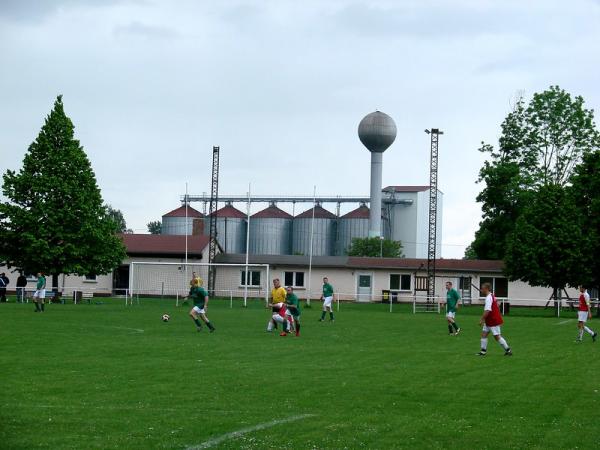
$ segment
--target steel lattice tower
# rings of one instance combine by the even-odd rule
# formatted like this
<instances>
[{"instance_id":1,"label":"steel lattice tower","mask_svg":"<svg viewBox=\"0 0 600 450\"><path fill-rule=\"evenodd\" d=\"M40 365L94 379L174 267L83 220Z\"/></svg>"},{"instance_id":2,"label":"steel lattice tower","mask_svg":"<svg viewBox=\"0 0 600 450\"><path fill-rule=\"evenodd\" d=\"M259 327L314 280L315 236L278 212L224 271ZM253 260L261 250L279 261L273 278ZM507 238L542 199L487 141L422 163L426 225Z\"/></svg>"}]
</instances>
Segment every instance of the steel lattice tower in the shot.
<instances>
[{"instance_id":1,"label":"steel lattice tower","mask_svg":"<svg viewBox=\"0 0 600 450\"><path fill-rule=\"evenodd\" d=\"M216 255L217 247L217 219L216 214L218 202L218 189L219 167L219 153L220 147L216 146L213 146L212 173L212 180L210 201L209 208L209 263L213 263ZM214 296L216 273L213 266L209 266L208 277L208 289L209 295Z\"/></svg>"},{"instance_id":2,"label":"steel lattice tower","mask_svg":"<svg viewBox=\"0 0 600 450\"><path fill-rule=\"evenodd\" d=\"M438 147L439 135L444 133L435 127L430 130L425 130L426 133L430 135L431 139L430 167L429 216L428 245L427 280L428 297L427 302L435 302L436 255L437 241L437 206L438 190L437 186L438 174Z\"/></svg>"}]
</instances>

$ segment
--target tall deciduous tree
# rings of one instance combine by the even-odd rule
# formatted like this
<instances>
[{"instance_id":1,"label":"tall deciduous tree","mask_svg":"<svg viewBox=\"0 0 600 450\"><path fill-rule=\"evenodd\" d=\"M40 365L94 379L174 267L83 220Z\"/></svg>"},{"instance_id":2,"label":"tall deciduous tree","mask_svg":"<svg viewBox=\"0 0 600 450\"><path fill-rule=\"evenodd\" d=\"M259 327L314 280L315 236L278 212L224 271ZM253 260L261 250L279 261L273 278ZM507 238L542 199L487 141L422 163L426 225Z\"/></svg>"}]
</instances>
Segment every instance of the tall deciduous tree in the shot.
<instances>
[{"instance_id":1,"label":"tall deciduous tree","mask_svg":"<svg viewBox=\"0 0 600 450\"><path fill-rule=\"evenodd\" d=\"M378 237L369 237L365 238L353 238L348 253L349 256L371 257L402 257L402 246L401 242L387 239L381 239Z\"/></svg>"},{"instance_id":2,"label":"tall deciduous tree","mask_svg":"<svg viewBox=\"0 0 600 450\"><path fill-rule=\"evenodd\" d=\"M498 151L488 144L483 144L480 150L490 156L480 171L479 182L485 183L485 187L476 199L482 203L483 219L466 256L482 259L504 259L507 247L507 237L513 232L516 221L539 187L551 185L564 187L584 154L600 146L600 136L593 120L593 111L584 108L584 101L580 96L572 98L570 94L555 85L547 90L534 96L526 107L522 98L517 100L514 108L504 121Z\"/></svg>"},{"instance_id":3,"label":"tall deciduous tree","mask_svg":"<svg viewBox=\"0 0 600 450\"><path fill-rule=\"evenodd\" d=\"M8 170L3 177L3 193L9 200L0 204L0 223L1 259L10 266L15 266L30 273L41 272L52 274L53 284L57 288L59 274L104 274L114 269L125 256L124 246L117 234L117 226L107 213L90 162L78 140L74 139L74 125L64 112L62 97L58 96L37 138L29 147L19 172Z\"/></svg>"}]
</instances>

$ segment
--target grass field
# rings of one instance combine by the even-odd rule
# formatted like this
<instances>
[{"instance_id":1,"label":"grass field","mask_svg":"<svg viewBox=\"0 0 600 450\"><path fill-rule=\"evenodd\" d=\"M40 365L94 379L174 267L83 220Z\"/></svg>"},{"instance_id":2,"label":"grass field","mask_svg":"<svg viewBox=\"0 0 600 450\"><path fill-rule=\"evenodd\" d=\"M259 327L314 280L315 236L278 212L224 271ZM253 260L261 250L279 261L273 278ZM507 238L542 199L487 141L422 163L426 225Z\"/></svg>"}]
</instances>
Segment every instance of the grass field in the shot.
<instances>
[{"instance_id":1,"label":"grass field","mask_svg":"<svg viewBox=\"0 0 600 450\"><path fill-rule=\"evenodd\" d=\"M197 448L296 449L461 448L465 449L600 448L600 342L594 344L587 334L583 344L575 344L576 324L573 312L561 318L508 315L503 332L513 348L514 357L504 357L502 349L491 340L487 357L475 357L479 347L478 307L463 308L456 317L464 332L455 338L448 335L442 314L411 314L406 307L389 314L387 305L343 305L335 323L318 323L319 305L303 311L302 337L284 337L264 332L270 313L259 304L229 309L228 302L212 301L208 313L218 331L196 333L185 307L176 308L172 301L144 299L141 305L125 307L122 300L103 299L102 305L47 305L45 314L34 313L32 304L0 304L0 447L20 449L43 448L112 449ZM172 315L169 324L160 321L163 312ZM600 329L600 320L593 319L591 326Z\"/></svg>"}]
</instances>

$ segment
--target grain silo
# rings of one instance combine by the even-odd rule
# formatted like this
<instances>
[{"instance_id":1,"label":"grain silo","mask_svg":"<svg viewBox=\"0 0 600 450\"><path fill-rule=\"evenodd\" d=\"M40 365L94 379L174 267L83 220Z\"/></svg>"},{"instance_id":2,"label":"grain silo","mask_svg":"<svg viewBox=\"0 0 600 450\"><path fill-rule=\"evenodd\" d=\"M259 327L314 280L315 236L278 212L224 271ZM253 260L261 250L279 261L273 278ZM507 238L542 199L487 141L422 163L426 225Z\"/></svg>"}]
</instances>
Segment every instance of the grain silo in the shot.
<instances>
[{"instance_id":1,"label":"grain silo","mask_svg":"<svg viewBox=\"0 0 600 450\"><path fill-rule=\"evenodd\" d=\"M369 223L370 211L368 207L363 204L358 208L348 213L341 217L338 223L337 236L337 255L346 255L352 241L352 238L365 238L369 236Z\"/></svg>"},{"instance_id":2,"label":"grain silo","mask_svg":"<svg viewBox=\"0 0 600 450\"><path fill-rule=\"evenodd\" d=\"M204 226L204 215L200 212L188 205L187 210L187 219L186 216L186 208L184 204L180 207L167 213L162 216L162 227L161 234L168 235L202 234Z\"/></svg>"},{"instance_id":3,"label":"grain silo","mask_svg":"<svg viewBox=\"0 0 600 450\"><path fill-rule=\"evenodd\" d=\"M265 254L283 255L291 253L291 239L292 219L291 215L272 204L267 208L251 216L249 235L250 239L249 246L249 252L253 254Z\"/></svg>"},{"instance_id":4,"label":"grain silo","mask_svg":"<svg viewBox=\"0 0 600 450\"><path fill-rule=\"evenodd\" d=\"M309 255L311 243L311 230L312 232L312 254L315 256L330 256L334 254L335 247L336 227L336 222L337 218L334 214L317 204L314 209L314 224L313 221L313 210L312 208L300 214L294 218L292 236L292 250L293 254Z\"/></svg>"},{"instance_id":5,"label":"grain silo","mask_svg":"<svg viewBox=\"0 0 600 450\"><path fill-rule=\"evenodd\" d=\"M246 238L247 216L241 211L235 208L230 204L228 204L215 212L217 229L217 240L224 253L246 253ZM206 234L210 230L206 226Z\"/></svg>"}]
</instances>

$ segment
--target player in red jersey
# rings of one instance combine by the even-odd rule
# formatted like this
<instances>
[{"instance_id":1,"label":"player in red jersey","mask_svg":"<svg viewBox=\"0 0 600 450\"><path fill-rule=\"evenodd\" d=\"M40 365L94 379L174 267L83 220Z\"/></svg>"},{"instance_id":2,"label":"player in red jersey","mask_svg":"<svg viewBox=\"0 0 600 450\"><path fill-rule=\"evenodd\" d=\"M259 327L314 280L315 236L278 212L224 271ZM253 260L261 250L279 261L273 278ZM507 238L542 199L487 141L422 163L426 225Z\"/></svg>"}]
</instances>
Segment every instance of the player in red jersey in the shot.
<instances>
[{"instance_id":1,"label":"player in red jersey","mask_svg":"<svg viewBox=\"0 0 600 450\"><path fill-rule=\"evenodd\" d=\"M575 342L582 342L583 336L584 331L585 331L592 335L593 342L595 342L598 334L593 330L586 325L587 320L592 318L592 313L590 301L590 297L587 291L583 285L579 287L580 292L578 310L578 330L579 328L578 337Z\"/></svg>"},{"instance_id":2,"label":"player in red jersey","mask_svg":"<svg viewBox=\"0 0 600 450\"><path fill-rule=\"evenodd\" d=\"M283 330L280 334L280 336L286 336L289 331L289 321L287 320L286 313L287 310L286 303L282 302L276 303L270 303L269 305L272 309L272 317L269 321L267 327L267 331L270 332L277 327L277 323L282 324Z\"/></svg>"},{"instance_id":3,"label":"player in red jersey","mask_svg":"<svg viewBox=\"0 0 600 450\"><path fill-rule=\"evenodd\" d=\"M501 325L504 323L495 297L491 291L491 285L488 283L484 283L481 288L481 294L486 297L485 302L484 312L480 320L480 325L482 325L481 344L481 349L477 356L485 356L487 353L488 336L491 331L496 341L502 346L505 351L504 356L512 356L512 351L506 340L501 336Z\"/></svg>"}]
</instances>

